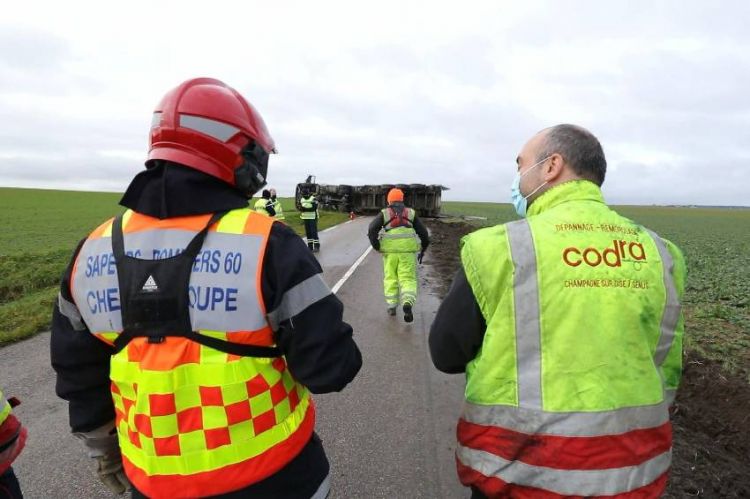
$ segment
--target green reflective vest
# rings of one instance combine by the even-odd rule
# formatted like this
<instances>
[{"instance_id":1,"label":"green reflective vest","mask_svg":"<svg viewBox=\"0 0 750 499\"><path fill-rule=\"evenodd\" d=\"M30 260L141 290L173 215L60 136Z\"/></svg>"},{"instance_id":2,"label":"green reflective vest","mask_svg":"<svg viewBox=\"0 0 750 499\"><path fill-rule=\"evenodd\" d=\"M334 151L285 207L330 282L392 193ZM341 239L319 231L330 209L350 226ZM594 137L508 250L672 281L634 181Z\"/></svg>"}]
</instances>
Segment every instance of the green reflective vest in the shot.
<instances>
[{"instance_id":1,"label":"green reflective vest","mask_svg":"<svg viewBox=\"0 0 750 499\"><path fill-rule=\"evenodd\" d=\"M274 208L275 212L275 219L280 220L285 220L285 217L283 212L283 208L280 200L276 199L273 203Z\"/></svg>"},{"instance_id":2,"label":"green reflective vest","mask_svg":"<svg viewBox=\"0 0 750 499\"><path fill-rule=\"evenodd\" d=\"M314 207L315 198L313 194L308 197L301 197L300 202L302 208L310 210ZM300 218L303 220L312 220L318 218L317 213L317 209L312 211L300 211Z\"/></svg>"},{"instance_id":3,"label":"green reflective vest","mask_svg":"<svg viewBox=\"0 0 750 499\"><path fill-rule=\"evenodd\" d=\"M467 367L467 399L475 402L517 405L523 401L552 411L589 411L658 403L664 398L663 388L676 389L680 377L682 321L668 334L662 334L660 323L667 307L676 305L678 296L669 296L665 287L666 258L671 257L678 294L684 289L685 262L678 248L665 240L668 254L663 255L654 237L644 228L621 216L606 206L596 185L585 180L563 184L547 192L531 205L528 219L478 231L464 238L461 253L465 271L488 325L482 351ZM517 357L517 351L525 355L527 345L516 343L527 335L536 343L527 351L531 355L540 355L532 400L523 400L526 394L519 392L519 363L531 359ZM533 257L528 264L535 264L534 272L519 290L513 278L520 275L513 262L520 263L521 252ZM509 228L511 233L520 233L517 250L513 251Z\"/></svg>"},{"instance_id":4,"label":"green reflective vest","mask_svg":"<svg viewBox=\"0 0 750 499\"><path fill-rule=\"evenodd\" d=\"M270 201L267 199L260 197L262 198L257 199L254 204L254 211L267 216L271 216L270 215L266 208L267 205Z\"/></svg>"},{"instance_id":5,"label":"green reflective vest","mask_svg":"<svg viewBox=\"0 0 750 499\"><path fill-rule=\"evenodd\" d=\"M686 268L682 254L676 246L605 206L599 187L588 181L571 181L552 188L533 202L526 219L477 231L462 239L461 258L467 278L488 326L477 357L467 365L464 414L459 425L457 461L463 483L481 486L475 477L490 475L503 481L559 493L581 496L621 493L660 480L669 468L671 440L668 409L681 376L683 321L679 304L685 286ZM490 427L497 433L535 435L538 440L534 457L540 469L510 454L500 458L476 439ZM576 471L576 456L563 450L580 436L603 439L603 447L619 449L599 470L589 459L586 477ZM613 442L632 430L652 431L659 451L645 460L630 452L627 442ZM544 441L550 434L559 437L557 450ZM560 469L551 474L549 466Z\"/></svg>"},{"instance_id":6,"label":"green reflective vest","mask_svg":"<svg viewBox=\"0 0 750 499\"><path fill-rule=\"evenodd\" d=\"M0 390L0 425L7 419L11 412L11 406L5 398L3 394L2 390Z\"/></svg>"},{"instance_id":7,"label":"green reflective vest","mask_svg":"<svg viewBox=\"0 0 750 499\"><path fill-rule=\"evenodd\" d=\"M413 223L415 218L415 213L413 209L404 207L404 211L403 218L407 224L402 226L397 226L398 222L397 218L390 208L383 209L381 212L383 219L383 230L380 234L380 253L414 253L420 251L420 243L413 227Z\"/></svg>"}]
</instances>

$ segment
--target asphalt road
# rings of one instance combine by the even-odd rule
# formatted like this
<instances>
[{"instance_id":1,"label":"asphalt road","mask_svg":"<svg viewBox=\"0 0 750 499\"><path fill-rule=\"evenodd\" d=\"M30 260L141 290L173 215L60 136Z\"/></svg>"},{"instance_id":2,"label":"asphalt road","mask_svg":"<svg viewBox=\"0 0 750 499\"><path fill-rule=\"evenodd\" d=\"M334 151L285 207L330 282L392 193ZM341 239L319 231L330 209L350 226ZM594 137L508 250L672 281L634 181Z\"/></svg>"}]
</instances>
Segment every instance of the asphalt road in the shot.
<instances>
[{"instance_id":1,"label":"asphalt road","mask_svg":"<svg viewBox=\"0 0 750 499\"><path fill-rule=\"evenodd\" d=\"M463 377L440 374L431 364L427 347L427 333L439 301L430 291L429 266L423 266L420 277L420 295L413 324L405 324L401 316L387 317L382 296L382 263L378 253L370 252L344 283L340 281L368 248L366 233L369 218L360 218L320 233L322 251L318 254L326 282L332 287L339 283L338 295L345 305L345 320L353 326L356 340L363 354L364 364L358 376L343 392L315 397L318 408L317 431L323 440L332 468L332 498L371 498L468 497L468 491L457 482L453 457L456 420L460 411L463 386ZM29 439L25 450L14 465L26 498L113 498L95 477L94 462L87 457L83 445L70 434L67 422L67 406L54 394L54 374L49 363L49 332L0 350L1 382L6 393L18 396L24 403L15 411L29 429Z\"/></svg>"}]
</instances>

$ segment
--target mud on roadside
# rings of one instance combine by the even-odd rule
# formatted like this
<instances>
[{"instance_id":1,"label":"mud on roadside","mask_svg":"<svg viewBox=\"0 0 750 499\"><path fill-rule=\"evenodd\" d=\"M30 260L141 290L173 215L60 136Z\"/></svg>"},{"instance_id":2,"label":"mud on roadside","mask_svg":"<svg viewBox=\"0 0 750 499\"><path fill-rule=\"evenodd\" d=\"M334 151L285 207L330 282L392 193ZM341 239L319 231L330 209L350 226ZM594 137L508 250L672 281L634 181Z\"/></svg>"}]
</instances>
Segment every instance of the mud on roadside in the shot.
<instances>
[{"instance_id":1,"label":"mud on roadside","mask_svg":"<svg viewBox=\"0 0 750 499\"><path fill-rule=\"evenodd\" d=\"M673 460L669 483L665 498L674 499L690 497L715 498L750 498L750 401L750 386L742 377L725 372L718 363L703 358L692 352L685 355L682 381L672 413L674 439ZM474 226L460 222L445 222L430 219L427 224L431 232L431 245L425 263L430 266L429 278L435 292L440 298L446 294L459 265L459 241L462 236L476 230Z\"/></svg>"}]
</instances>

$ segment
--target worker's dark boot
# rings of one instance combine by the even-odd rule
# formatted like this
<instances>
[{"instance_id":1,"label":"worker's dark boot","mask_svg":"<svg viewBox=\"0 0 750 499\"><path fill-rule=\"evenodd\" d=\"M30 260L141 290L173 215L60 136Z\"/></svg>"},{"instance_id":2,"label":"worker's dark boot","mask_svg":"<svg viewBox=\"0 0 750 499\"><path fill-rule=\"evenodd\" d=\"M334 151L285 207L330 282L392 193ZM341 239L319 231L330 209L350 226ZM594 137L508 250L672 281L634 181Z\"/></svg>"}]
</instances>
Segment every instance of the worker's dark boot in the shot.
<instances>
[{"instance_id":1,"label":"worker's dark boot","mask_svg":"<svg viewBox=\"0 0 750 499\"><path fill-rule=\"evenodd\" d=\"M405 322L410 323L413 321L412 304L406 302L403 306L404 318Z\"/></svg>"},{"instance_id":2,"label":"worker's dark boot","mask_svg":"<svg viewBox=\"0 0 750 499\"><path fill-rule=\"evenodd\" d=\"M387 312L389 316L395 316L396 314L396 306L390 306L387 308Z\"/></svg>"}]
</instances>

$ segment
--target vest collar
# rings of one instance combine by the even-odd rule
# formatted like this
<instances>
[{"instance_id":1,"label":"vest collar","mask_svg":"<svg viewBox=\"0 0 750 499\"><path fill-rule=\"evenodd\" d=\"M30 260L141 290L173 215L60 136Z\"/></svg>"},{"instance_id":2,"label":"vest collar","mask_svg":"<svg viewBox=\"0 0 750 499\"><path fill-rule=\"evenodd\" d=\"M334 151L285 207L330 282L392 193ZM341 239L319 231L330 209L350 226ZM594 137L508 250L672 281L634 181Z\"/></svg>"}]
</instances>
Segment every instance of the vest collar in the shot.
<instances>
[{"instance_id":1,"label":"vest collar","mask_svg":"<svg viewBox=\"0 0 750 499\"><path fill-rule=\"evenodd\" d=\"M604 199L601 190L595 183L587 180L574 180L560 184L549 189L532 202L528 209L527 215L532 216L537 215L554 207L565 202L576 201L591 201L604 204Z\"/></svg>"}]
</instances>

